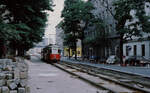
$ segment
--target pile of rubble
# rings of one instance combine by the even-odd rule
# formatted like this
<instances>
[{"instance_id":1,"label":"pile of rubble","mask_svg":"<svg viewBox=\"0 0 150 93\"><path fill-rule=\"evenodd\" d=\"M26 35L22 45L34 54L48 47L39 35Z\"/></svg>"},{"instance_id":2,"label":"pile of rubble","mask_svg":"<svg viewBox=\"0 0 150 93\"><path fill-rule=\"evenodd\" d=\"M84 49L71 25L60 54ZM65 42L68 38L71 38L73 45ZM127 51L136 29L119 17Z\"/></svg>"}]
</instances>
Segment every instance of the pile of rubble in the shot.
<instances>
[{"instance_id":1,"label":"pile of rubble","mask_svg":"<svg viewBox=\"0 0 150 93\"><path fill-rule=\"evenodd\" d=\"M10 59L0 59L0 93L30 93L30 90L27 84L28 72L28 67L24 60L23 60L19 58L15 61L17 62L14 62Z\"/></svg>"}]
</instances>

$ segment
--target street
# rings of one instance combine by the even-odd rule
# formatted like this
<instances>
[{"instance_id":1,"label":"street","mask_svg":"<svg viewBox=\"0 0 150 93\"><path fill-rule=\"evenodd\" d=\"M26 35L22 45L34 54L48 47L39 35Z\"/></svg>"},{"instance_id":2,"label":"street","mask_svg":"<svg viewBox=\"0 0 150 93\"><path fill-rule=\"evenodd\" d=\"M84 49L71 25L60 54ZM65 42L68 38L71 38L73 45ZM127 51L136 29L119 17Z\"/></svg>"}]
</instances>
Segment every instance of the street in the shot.
<instances>
[{"instance_id":1,"label":"street","mask_svg":"<svg viewBox=\"0 0 150 93\"><path fill-rule=\"evenodd\" d=\"M40 60L38 57L32 56L31 61L27 61L27 62L29 66L29 80L28 80L31 92L32 93L103 93L102 91L100 92L100 90L80 80L79 80L75 77L67 73L62 71L57 68L56 68L49 64L47 64L41 61Z\"/></svg>"}]
</instances>

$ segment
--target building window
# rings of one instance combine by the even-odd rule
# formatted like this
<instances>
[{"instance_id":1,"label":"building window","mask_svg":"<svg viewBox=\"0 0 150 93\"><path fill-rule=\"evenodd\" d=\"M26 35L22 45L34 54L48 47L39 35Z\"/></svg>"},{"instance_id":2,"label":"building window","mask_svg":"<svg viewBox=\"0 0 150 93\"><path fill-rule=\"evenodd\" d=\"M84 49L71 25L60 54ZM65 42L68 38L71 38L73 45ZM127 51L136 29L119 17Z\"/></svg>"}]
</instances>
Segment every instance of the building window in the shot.
<instances>
[{"instance_id":1,"label":"building window","mask_svg":"<svg viewBox=\"0 0 150 93\"><path fill-rule=\"evenodd\" d=\"M145 45L143 45L145 44L141 45L142 49L142 56L145 56Z\"/></svg>"},{"instance_id":2,"label":"building window","mask_svg":"<svg viewBox=\"0 0 150 93\"><path fill-rule=\"evenodd\" d=\"M128 56L129 55L128 46L126 46L126 56Z\"/></svg>"},{"instance_id":3,"label":"building window","mask_svg":"<svg viewBox=\"0 0 150 93\"><path fill-rule=\"evenodd\" d=\"M134 51L134 56L138 55L137 54L137 47L138 46L134 45L134 49L133 53Z\"/></svg>"}]
</instances>

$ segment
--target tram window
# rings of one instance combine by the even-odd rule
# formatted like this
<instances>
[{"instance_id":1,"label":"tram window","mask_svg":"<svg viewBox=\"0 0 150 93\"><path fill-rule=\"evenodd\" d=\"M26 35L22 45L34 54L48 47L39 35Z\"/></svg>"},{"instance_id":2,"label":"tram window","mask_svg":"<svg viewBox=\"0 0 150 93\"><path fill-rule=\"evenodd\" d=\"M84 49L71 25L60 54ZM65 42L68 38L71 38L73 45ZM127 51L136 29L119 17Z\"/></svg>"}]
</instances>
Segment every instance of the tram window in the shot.
<instances>
[{"instance_id":1,"label":"tram window","mask_svg":"<svg viewBox=\"0 0 150 93\"><path fill-rule=\"evenodd\" d=\"M49 53L52 53L52 50L50 48Z\"/></svg>"},{"instance_id":2,"label":"tram window","mask_svg":"<svg viewBox=\"0 0 150 93\"><path fill-rule=\"evenodd\" d=\"M58 53L61 53L61 50L58 50Z\"/></svg>"}]
</instances>

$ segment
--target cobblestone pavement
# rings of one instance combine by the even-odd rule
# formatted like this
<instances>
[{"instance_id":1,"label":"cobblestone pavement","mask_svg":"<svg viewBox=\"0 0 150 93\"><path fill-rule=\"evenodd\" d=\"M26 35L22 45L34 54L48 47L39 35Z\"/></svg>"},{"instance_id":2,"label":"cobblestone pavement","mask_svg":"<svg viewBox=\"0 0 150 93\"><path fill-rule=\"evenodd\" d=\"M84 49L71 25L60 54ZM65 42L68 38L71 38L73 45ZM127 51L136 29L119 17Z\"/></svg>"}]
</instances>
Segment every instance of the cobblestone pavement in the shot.
<instances>
[{"instance_id":1,"label":"cobblestone pavement","mask_svg":"<svg viewBox=\"0 0 150 93\"><path fill-rule=\"evenodd\" d=\"M79 80L75 77L71 76L71 75L56 68L52 66L41 61L40 60L38 57L33 57L30 59L32 60L27 62L29 66L29 80L28 80L31 92L32 93L104 93L102 92L98 92L96 91L101 91L96 88L80 80Z\"/></svg>"},{"instance_id":2,"label":"cobblestone pavement","mask_svg":"<svg viewBox=\"0 0 150 93\"><path fill-rule=\"evenodd\" d=\"M81 64L85 64L90 65L101 68L110 69L119 71L129 73L131 73L144 76L145 77L149 77L150 79L150 67L143 67L129 66L124 67L117 65L103 64L97 64L89 62L83 61L85 62L80 61L76 61L72 59L64 58L64 56L61 60L67 61L68 62L72 62Z\"/></svg>"}]
</instances>

